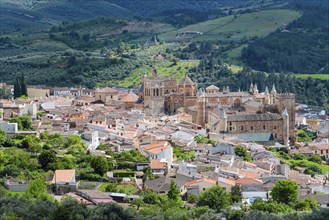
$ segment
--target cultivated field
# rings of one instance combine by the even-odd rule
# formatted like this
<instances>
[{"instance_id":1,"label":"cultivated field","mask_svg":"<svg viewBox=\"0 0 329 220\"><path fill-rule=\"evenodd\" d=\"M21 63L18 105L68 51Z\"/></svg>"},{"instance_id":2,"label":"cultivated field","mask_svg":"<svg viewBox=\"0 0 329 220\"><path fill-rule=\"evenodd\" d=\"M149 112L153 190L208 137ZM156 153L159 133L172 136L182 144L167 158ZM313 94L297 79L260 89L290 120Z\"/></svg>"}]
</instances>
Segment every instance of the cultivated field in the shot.
<instances>
[{"instance_id":1,"label":"cultivated field","mask_svg":"<svg viewBox=\"0 0 329 220\"><path fill-rule=\"evenodd\" d=\"M300 12L291 10L283 9L276 10L269 10L257 12L242 14L234 16L234 15L224 17L199 23L182 28L159 35L159 38L164 41L179 40L175 35L189 31L196 31L203 32L203 35L194 37L193 40L196 41L219 40L240 40L244 38L259 37L265 36L279 28L284 28L291 22L301 16Z\"/></svg>"}]
</instances>

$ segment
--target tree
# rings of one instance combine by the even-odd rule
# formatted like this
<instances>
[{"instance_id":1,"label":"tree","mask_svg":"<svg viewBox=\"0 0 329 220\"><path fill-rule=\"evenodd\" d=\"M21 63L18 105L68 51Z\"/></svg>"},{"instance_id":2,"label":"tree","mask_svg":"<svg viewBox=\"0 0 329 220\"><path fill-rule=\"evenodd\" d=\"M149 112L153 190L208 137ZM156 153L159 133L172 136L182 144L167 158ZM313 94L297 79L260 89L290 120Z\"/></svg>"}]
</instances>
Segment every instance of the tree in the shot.
<instances>
[{"instance_id":1,"label":"tree","mask_svg":"<svg viewBox=\"0 0 329 220\"><path fill-rule=\"evenodd\" d=\"M106 192L122 192L119 188L118 190L117 184L113 184L111 183L107 185L105 189Z\"/></svg>"},{"instance_id":2,"label":"tree","mask_svg":"<svg viewBox=\"0 0 329 220\"><path fill-rule=\"evenodd\" d=\"M47 190L45 181L41 179L38 179L31 181L29 186L26 190L26 194L28 198L41 199L49 199L49 196Z\"/></svg>"},{"instance_id":3,"label":"tree","mask_svg":"<svg viewBox=\"0 0 329 220\"><path fill-rule=\"evenodd\" d=\"M136 219L140 219L137 213L131 209L125 209L122 207L116 204L112 203L107 203L109 204L100 204L94 209L92 209L90 214L89 219L101 220L106 219L125 220L129 219L130 220Z\"/></svg>"},{"instance_id":4,"label":"tree","mask_svg":"<svg viewBox=\"0 0 329 220\"><path fill-rule=\"evenodd\" d=\"M207 206L219 212L220 211L230 205L230 198L229 194L225 191L225 189L219 186L214 186L204 191L199 195L199 199L197 203L198 206Z\"/></svg>"},{"instance_id":5,"label":"tree","mask_svg":"<svg viewBox=\"0 0 329 220\"><path fill-rule=\"evenodd\" d=\"M27 89L27 84L23 73L22 72L21 78L20 87L21 91L20 92L21 96L26 96L26 97L28 96Z\"/></svg>"},{"instance_id":6,"label":"tree","mask_svg":"<svg viewBox=\"0 0 329 220\"><path fill-rule=\"evenodd\" d=\"M39 155L38 160L44 170L48 170L50 167L54 167L54 166L57 162L58 158L57 160L56 154L52 151L48 150L45 150Z\"/></svg>"},{"instance_id":7,"label":"tree","mask_svg":"<svg viewBox=\"0 0 329 220\"><path fill-rule=\"evenodd\" d=\"M314 209L318 210L320 207L316 200L313 198L305 198L303 199L295 205L295 209L299 211L307 211L316 210Z\"/></svg>"},{"instance_id":8,"label":"tree","mask_svg":"<svg viewBox=\"0 0 329 220\"><path fill-rule=\"evenodd\" d=\"M268 200L266 201L261 198L256 198L252 204L251 207L252 210L257 210L270 213L282 213L292 211L292 208L286 204L278 203L277 202L272 200Z\"/></svg>"},{"instance_id":9,"label":"tree","mask_svg":"<svg viewBox=\"0 0 329 220\"><path fill-rule=\"evenodd\" d=\"M18 78L17 77L14 85L14 98L18 98L22 96L21 91L21 87L20 82Z\"/></svg>"},{"instance_id":10,"label":"tree","mask_svg":"<svg viewBox=\"0 0 329 220\"><path fill-rule=\"evenodd\" d=\"M31 152L36 153L40 152L42 149L40 142L40 139L34 135L29 135L25 137L24 137L21 144L23 148L27 149L28 150Z\"/></svg>"},{"instance_id":11,"label":"tree","mask_svg":"<svg viewBox=\"0 0 329 220\"><path fill-rule=\"evenodd\" d=\"M178 189L176 184L174 180L172 179L171 178L170 188L167 194L169 199L175 201L179 200L180 198L180 190Z\"/></svg>"},{"instance_id":12,"label":"tree","mask_svg":"<svg viewBox=\"0 0 329 220\"><path fill-rule=\"evenodd\" d=\"M242 195L241 190L239 186L234 186L231 188L231 192L230 194L232 203L236 203L241 201Z\"/></svg>"},{"instance_id":13,"label":"tree","mask_svg":"<svg viewBox=\"0 0 329 220\"><path fill-rule=\"evenodd\" d=\"M21 130L34 130L34 129L32 125L32 121L31 121L30 117L26 116L17 116L19 117L11 118L10 121L12 123L17 123L18 125L18 129Z\"/></svg>"},{"instance_id":14,"label":"tree","mask_svg":"<svg viewBox=\"0 0 329 220\"><path fill-rule=\"evenodd\" d=\"M0 147L4 146L4 145L6 141L6 132L0 129Z\"/></svg>"},{"instance_id":15,"label":"tree","mask_svg":"<svg viewBox=\"0 0 329 220\"><path fill-rule=\"evenodd\" d=\"M193 194L188 194L187 201L188 203L195 204L196 203L198 198L197 199L197 195Z\"/></svg>"},{"instance_id":16,"label":"tree","mask_svg":"<svg viewBox=\"0 0 329 220\"><path fill-rule=\"evenodd\" d=\"M152 171L150 167L146 167L144 170L143 181L144 184L147 180L148 181L154 179L154 177L152 173Z\"/></svg>"},{"instance_id":17,"label":"tree","mask_svg":"<svg viewBox=\"0 0 329 220\"><path fill-rule=\"evenodd\" d=\"M252 159L248 153L246 148L242 146L237 146L235 149L235 154L238 156L243 158L243 160L251 162L249 161L252 161Z\"/></svg>"},{"instance_id":18,"label":"tree","mask_svg":"<svg viewBox=\"0 0 329 220\"><path fill-rule=\"evenodd\" d=\"M271 192L271 197L272 195L273 200L279 203L283 203L292 206L292 204L296 202L298 197L298 185L295 181L291 180L280 180L276 182Z\"/></svg>"},{"instance_id":19,"label":"tree","mask_svg":"<svg viewBox=\"0 0 329 220\"><path fill-rule=\"evenodd\" d=\"M0 89L0 99L11 99L12 97L12 93L10 89L5 85L3 85ZM15 93L15 88L14 91Z\"/></svg>"},{"instance_id":20,"label":"tree","mask_svg":"<svg viewBox=\"0 0 329 220\"><path fill-rule=\"evenodd\" d=\"M144 202L143 201L141 198L136 198L130 203L135 206L136 206L137 210L138 211L140 207L141 206L142 206Z\"/></svg>"},{"instance_id":21,"label":"tree","mask_svg":"<svg viewBox=\"0 0 329 220\"><path fill-rule=\"evenodd\" d=\"M102 177L106 171L107 172L109 168L108 165L107 161L104 157L100 156L94 156L93 158L92 156L91 162L91 166L97 174L101 175Z\"/></svg>"}]
</instances>

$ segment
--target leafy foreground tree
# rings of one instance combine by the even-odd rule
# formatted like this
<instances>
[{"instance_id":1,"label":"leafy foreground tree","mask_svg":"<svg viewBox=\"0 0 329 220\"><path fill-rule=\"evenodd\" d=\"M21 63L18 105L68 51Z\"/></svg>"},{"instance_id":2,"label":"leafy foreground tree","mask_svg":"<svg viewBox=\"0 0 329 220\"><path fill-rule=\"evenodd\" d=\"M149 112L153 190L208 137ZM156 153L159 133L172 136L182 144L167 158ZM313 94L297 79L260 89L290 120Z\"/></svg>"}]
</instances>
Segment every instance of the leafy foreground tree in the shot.
<instances>
[{"instance_id":1,"label":"leafy foreground tree","mask_svg":"<svg viewBox=\"0 0 329 220\"><path fill-rule=\"evenodd\" d=\"M30 118L31 117L25 116L17 116L19 117L11 118L10 121L12 123L17 123L18 125L18 129L21 130L25 130L23 131L30 130L34 130L34 127L32 126L32 122Z\"/></svg>"},{"instance_id":2,"label":"leafy foreground tree","mask_svg":"<svg viewBox=\"0 0 329 220\"><path fill-rule=\"evenodd\" d=\"M280 180L276 182L271 192L272 199L277 202L279 203L283 203L291 206L297 201L298 195L298 185L295 181L291 180Z\"/></svg>"},{"instance_id":3,"label":"leafy foreground tree","mask_svg":"<svg viewBox=\"0 0 329 220\"><path fill-rule=\"evenodd\" d=\"M242 193L240 187L238 186L234 186L231 188L231 192L230 194L232 203L236 203L240 201L241 201L242 197Z\"/></svg>"},{"instance_id":4,"label":"leafy foreground tree","mask_svg":"<svg viewBox=\"0 0 329 220\"><path fill-rule=\"evenodd\" d=\"M38 199L47 200L51 200L51 198L48 193L47 190L46 184L44 180L41 179L37 179L32 181L26 191L26 196L31 199Z\"/></svg>"},{"instance_id":5,"label":"leafy foreground tree","mask_svg":"<svg viewBox=\"0 0 329 220\"><path fill-rule=\"evenodd\" d=\"M300 202L295 205L295 209L299 211L306 211L319 210L320 207L316 200L313 198L305 198L300 201Z\"/></svg>"},{"instance_id":6,"label":"leafy foreground tree","mask_svg":"<svg viewBox=\"0 0 329 220\"><path fill-rule=\"evenodd\" d=\"M108 171L109 167L107 161L104 157L100 156L94 156L91 160L91 167L93 168L96 173L102 176L104 175L104 173Z\"/></svg>"},{"instance_id":7,"label":"leafy foreground tree","mask_svg":"<svg viewBox=\"0 0 329 220\"><path fill-rule=\"evenodd\" d=\"M284 213L289 212L294 210L288 205L279 203L276 203L278 202L271 200L265 201L262 199L257 197L251 206L251 209L265 212L270 213Z\"/></svg>"},{"instance_id":8,"label":"leafy foreground tree","mask_svg":"<svg viewBox=\"0 0 329 220\"><path fill-rule=\"evenodd\" d=\"M230 196L222 187L216 186L214 186L206 190L199 195L199 199L197 203L198 206L207 206L219 212L230 205Z\"/></svg>"}]
</instances>

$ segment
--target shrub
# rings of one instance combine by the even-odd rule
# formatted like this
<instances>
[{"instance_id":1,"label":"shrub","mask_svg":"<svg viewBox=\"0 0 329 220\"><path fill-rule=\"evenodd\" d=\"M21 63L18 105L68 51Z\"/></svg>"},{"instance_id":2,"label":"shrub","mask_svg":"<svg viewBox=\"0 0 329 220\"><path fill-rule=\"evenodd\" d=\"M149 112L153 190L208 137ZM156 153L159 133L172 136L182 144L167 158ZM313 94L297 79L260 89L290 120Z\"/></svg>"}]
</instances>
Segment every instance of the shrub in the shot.
<instances>
[{"instance_id":1,"label":"shrub","mask_svg":"<svg viewBox=\"0 0 329 220\"><path fill-rule=\"evenodd\" d=\"M131 171L130 172L128 171L129 172L123 171L118 171L113 173L113 177L133 177L135 174L135 172Z\"/></svg>"}]
</instances>

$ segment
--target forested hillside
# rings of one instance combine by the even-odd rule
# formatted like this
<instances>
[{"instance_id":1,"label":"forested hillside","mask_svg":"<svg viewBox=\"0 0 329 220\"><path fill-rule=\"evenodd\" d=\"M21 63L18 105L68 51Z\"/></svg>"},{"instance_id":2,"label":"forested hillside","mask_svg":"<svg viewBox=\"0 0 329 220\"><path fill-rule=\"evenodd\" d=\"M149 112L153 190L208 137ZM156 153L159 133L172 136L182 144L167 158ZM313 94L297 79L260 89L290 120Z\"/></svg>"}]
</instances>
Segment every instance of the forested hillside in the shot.
<instances>
[{"instance_id":1,"label":"forested hillside","mask_svg":"<svg viewBox=\"0 0 329 220\"><path fill-rule=\"evenodd\" d=\"M99 0L83 4L83 0L47 1L15 1L3 0L1 10L6 10L0 16L7 16L2 22L20 20L25 22L18 32L13 25L13 31L0 35L0 81L13 84L16 77L24 73L28 84L58 86L76 86L80 85L92 88L96 86L118 86L128 88L139 88L142 75L151 73L152 66L157 66L161 75L173 75L179 80L187 73L203 87L214 84L220 87L229 85L232 91L247 90L251 82L257 82L261 91L275 83L279 91L296 93L298 102L319 106L328 106L328 81L324 74L328 72L327 58L328 52L327 23L328 10L316 1L283 1L279 0L251 1L235 1L232 5L230 0L225 1L177 0L166 4L162 1L133 1ZM106 7L115 7L126 12L135 12L130 18L97 17L105 12L112 12ZM300 73L325 73L311 80L307 79L308 75L292 75L285 72ZM184 36L184 32L201 31L201 35ZM96 2L103 8L95 18ZM73 18L79 19L85 16L89 18L72 22ZM32 25L33 29L25 29L24 25ZM45 23L44 16L48 12L49 18ZM52 14L57 14L58 18L51 18ZM72 20L66 20L65 16L71 16ZM8 7L17 7L9 12ZM72 10L68 15L60 14ZM75 17L78 11L82 17ZM252 70L259 70L265 72L256 72Z\"/></svg>"},{"instance_id":2,"label":"forested hillside","mask_svg":"<svg viewBox=\"0 0 329 220\"><path fill-rule=\"evenodd\" d=\"M268 72L279 72L284 71L296 73L328 73L329 38L328 37L329 24L328 20L329 18L328 1L312 1L313 5L308 1L295 1L293 7L304 12L301 18L293 22L284 30L278 30L267 37L258 39L248 45L250 46L242 50L242 58L246 64L255 69Z\"/></svg>"}]
</instances>

